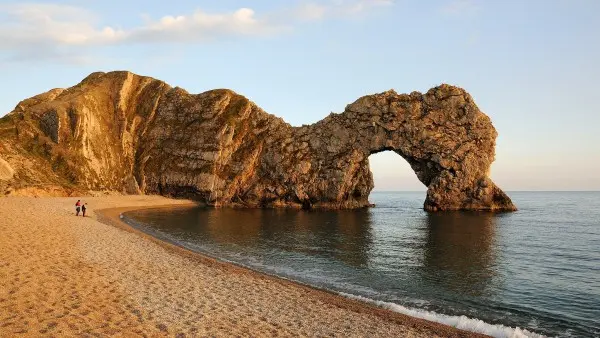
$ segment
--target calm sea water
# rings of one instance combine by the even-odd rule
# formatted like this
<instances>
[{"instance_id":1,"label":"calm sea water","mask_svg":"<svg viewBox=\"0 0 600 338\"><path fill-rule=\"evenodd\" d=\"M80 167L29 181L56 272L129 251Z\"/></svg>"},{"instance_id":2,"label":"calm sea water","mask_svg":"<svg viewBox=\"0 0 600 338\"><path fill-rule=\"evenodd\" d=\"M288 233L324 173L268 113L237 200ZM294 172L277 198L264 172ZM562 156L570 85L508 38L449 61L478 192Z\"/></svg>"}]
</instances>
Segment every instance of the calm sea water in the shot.
<instances>
[{"instance_id":1,"label":"calm sea water","mask_svg":"<svg viewBox=\"0 0 600 338\"><path fill-rule=\"evenodd\" d=\"M534 335L600 337L600 192L514 192L509 194L519 208L519 212L498 214L465 212L427 213L421 209L424 198L424 192L371 193L370 199L377 207L352 211L319 211L188 208L172 210L145 210L126 213L123 218L132 225L155 236L187 248L268 273L273 274L375 303L393 310L497 336Z\"/></svg>"}]
</instances>

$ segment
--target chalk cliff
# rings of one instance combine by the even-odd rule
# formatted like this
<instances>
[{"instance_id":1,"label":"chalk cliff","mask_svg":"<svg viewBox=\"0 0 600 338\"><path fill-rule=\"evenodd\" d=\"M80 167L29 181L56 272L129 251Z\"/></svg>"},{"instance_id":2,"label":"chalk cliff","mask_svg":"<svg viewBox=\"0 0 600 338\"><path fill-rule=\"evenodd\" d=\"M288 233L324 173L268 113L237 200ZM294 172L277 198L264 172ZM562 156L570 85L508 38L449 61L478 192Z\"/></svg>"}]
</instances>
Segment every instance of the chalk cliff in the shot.
<instances>
[{"instance_id":1,"label":"chalk cliff","mask_svg":"<svg viewBox=\"0 0 600 338\"><path fill-rule=\"evenodd\" d=\"M487 116L480 111L469 94L460 88L443 84L424 93L398 94L392 91L362 97L347 106L344 112L331 115L312 125L293 127L278 117L268 114L248 99L229 90L221 89L194 95L158 80L126 72L92 73L76 86L66 89L55 89L20 102L13 111L0 120L0 192L7 194L24 194L45 193L63 195L107 191L154 194L193 198L214 206L332 208L357 208L369 205L368 196L374 185L367 156L382 151L394 151L408 161L421 182L428 187L424 208L428 210L516 210L511 201L487 176L494 158L496 131Z\"/></svg>"}]
</instances>

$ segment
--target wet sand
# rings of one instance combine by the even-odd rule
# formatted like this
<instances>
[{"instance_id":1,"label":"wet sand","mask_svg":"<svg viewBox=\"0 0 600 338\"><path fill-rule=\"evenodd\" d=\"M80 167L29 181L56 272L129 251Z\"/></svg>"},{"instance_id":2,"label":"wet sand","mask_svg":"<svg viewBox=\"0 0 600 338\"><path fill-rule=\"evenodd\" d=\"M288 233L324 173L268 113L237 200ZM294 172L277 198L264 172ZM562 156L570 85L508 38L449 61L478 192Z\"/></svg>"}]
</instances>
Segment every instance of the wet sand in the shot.
<instances>
[{"instance_id":1,"label":"wet sand","mask_svg":"<svg viewBox=\"0 0 600 338\"><path fill-rule=\"evenodd\" d=\"M75 217L73 205L78 198L30 198L22 197L0 198L0 324L0 336L137 336L260 336L459 337L474 337L479 335L385 310L367 304L225 263L152 238L122 223L118 217L121 212L145 207L187 205L191 202L152 196L107 196L80 198L89 204L89 217Z\"/></svg>"}]
</instances>

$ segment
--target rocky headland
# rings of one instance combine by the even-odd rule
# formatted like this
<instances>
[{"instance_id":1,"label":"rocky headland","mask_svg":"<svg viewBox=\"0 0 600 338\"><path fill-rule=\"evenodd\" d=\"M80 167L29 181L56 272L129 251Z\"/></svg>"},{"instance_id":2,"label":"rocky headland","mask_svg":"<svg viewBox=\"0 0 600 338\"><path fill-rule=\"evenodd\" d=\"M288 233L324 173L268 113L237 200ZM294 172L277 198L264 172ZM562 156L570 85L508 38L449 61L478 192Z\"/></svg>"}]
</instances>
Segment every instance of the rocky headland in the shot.
<instances>
[{"instance_id":1,"label":"rocky headland","mask_svg":"<svg viewBox=\"0 0 600 338\"><path fill-rule=\"evenodd\" d=\"M129 194L158 194L168 196L192 198L212 206L323 208L357 208L369 206L368 196L374 185L368 159L369 155L383 151L394 151L409 163L422 183L428 187L424 208L431 211L448 210L484 210L497 211L516 210L510 198L488 178L490 165L494 161L496 132L489 118L480 111L469 94L461 88L443 84L424 93L398 94L392 91L362 97L347 106L344 112L330 115L315 124L293 127L278 117L268 114L248 99L230 90L220 89L194 95L155 79L120 71L107 73L93 73L77 85L67 89L54 89L20 102L14 110L0 120L0 192L4 195L56 195L91 194L98 191L111 191Z\"/></svg>"}]
</instances>

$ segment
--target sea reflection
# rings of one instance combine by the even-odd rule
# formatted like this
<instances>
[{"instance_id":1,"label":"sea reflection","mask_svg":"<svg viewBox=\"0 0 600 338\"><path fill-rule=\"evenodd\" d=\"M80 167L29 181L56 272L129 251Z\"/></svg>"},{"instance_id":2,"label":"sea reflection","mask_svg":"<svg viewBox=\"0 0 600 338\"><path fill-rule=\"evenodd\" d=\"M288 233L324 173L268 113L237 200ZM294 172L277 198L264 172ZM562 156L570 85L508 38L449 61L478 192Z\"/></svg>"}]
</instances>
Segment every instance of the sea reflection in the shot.
<instances>
[{"instance_id":1,"label":"sea reflection","mask_svg":"<svg viewBox=\"0 0 600 338\"><path fill-rule=\"evenodd\" d=\"M492 284L496 282L496 255L494 243L496 216L490 213L479 213L449 212L447 213L428 213L425 220L426 233L423 266L424 279L440 288L466 295L480 296L485 295L491 290L496 289Z\"/></svg>"},{"instance_id":2,"label":"sea reflection","mask_svg":"<svg viewBox=\"0 0 600 338\"><path fill-rule=\"evenodd\" d=\"M345 211L313 211L278 209L231 209L193 208L169 212L168 219L156 211L146 210L131 213L135 218L147 223L151 223L162 231L190 241L206 241L225 247L258 247L262 250L276 249L327 258L333 258L351 266L360 267L366 266L368 261L367 253L372 245L370 227L370 214L367 210Z\"/></svg>"},{"instance_id":3,"label":"sea reflection","mask_svg":"<svg viewBox=\"0 0 600 338\"><path fill-rule=\"evenodd\" d=\"M185 241L210 243L238 252L254 253L263 256L272 253L290 252L327 259L334 259L350 267L361 269L393 267L396 271L406 271L413 268L420 272L420 281L434 289L442 289L463 294L484 295L494 281L496 268L494 246L495 218L494 214L457 212L439 213L423 213L421 217L405 223L383 222L373 209L338 211L313 211L278 209L244 209L182 208L168 213L154 210L142 210L131 214L137 219ZM373 228L378 221L387 226Z\"/></svg>"}]
</instances>

